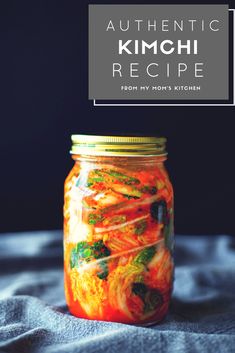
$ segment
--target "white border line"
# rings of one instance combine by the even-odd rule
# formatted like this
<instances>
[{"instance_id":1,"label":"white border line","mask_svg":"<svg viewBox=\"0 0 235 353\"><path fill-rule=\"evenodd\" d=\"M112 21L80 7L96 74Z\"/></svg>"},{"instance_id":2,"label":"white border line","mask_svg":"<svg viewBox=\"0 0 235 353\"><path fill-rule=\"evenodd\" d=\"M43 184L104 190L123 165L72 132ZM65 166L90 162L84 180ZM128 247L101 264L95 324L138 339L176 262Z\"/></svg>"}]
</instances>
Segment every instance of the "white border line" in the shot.
<instances>
[{"instance_id":1,"label":"white border line","mask_svg":"<svg viewBox=\"0 0 235 353\"><path fill-rule=\"evenodd\" d=\"M115 107L122 106L160 106L170 106L174 107L179 106L229 106L235 106L235 67L234 63L235 59L235 9L228 9L234 13L233 16L233 65L233 103L231 104L202 104L204 103L198 104L161 104L151 103L147 104L141 103L125 103L121 104L109 103L103 103L97 104L95 98L93 101L93 106L97 106L96 107L100 106L104 107L105 106L117 106Z\"/></svg>"},{"instance_id":2,"label":"white border line","mask_svg":"<svg viewBox=\"0 0 235 353\"><path fill-rule=\"evenodd\" d=\"M228 10L233 12L233 96L234 94L233 99L233 104L235 104L235 67L234 63L235 59L235 9L230 9Z\"/></svg>"}]
</instances>

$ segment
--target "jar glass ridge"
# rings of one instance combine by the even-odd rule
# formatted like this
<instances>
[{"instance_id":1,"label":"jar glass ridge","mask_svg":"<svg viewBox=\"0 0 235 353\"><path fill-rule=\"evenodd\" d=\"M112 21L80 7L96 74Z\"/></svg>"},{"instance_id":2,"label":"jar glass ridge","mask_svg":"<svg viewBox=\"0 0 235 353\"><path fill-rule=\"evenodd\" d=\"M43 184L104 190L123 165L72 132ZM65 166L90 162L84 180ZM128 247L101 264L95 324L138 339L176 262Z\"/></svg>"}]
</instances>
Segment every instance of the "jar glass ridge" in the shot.
<instances>
[{"instance_id":1,"label":"jar glass ridge","mask_svg":"<svg viewBox=\"0 0 235 353\"><path fill-rule=\"evenodd\" d=\"M64 211L64 255L65 289L66 300L71 313L82 318L138 324L150 324L160 321L167 313L172 291L174 266L172 254L173 248L173 190L164 163L166 158L165 145L165 139L149 138L127 138L115 143L104 136L95 144L95 136L91 137L92 141L82 136L72 149L72 156L75 163L65 182Z\"/></svg>"}]
</instances>

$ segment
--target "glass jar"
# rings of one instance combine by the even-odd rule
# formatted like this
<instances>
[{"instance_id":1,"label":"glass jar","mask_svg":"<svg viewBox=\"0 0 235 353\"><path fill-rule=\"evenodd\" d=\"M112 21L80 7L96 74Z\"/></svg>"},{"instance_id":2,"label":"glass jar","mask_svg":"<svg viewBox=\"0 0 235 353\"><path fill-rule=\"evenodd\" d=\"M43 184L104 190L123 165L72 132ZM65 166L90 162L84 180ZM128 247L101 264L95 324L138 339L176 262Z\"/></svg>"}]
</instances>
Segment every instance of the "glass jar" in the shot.
<instances>
[{"instance_id":1,"label":"glass jar","mask_svg":"<svg viewBox=\"0 0 235 353\"><path fill-rule=\"evenodd\" d=\"M173 261L172 257L173 243L173 190L164 165L166 158L165 139L153 137L135 137L72 135L73 143L71 153L75 163L65 182L64 213L64 255L65 289L66 299L70 312L77 317L97 320L112 321L133 324L150 324L160 321L167 313L172 290L173 276Z\"/></svg>"}]
</instances>

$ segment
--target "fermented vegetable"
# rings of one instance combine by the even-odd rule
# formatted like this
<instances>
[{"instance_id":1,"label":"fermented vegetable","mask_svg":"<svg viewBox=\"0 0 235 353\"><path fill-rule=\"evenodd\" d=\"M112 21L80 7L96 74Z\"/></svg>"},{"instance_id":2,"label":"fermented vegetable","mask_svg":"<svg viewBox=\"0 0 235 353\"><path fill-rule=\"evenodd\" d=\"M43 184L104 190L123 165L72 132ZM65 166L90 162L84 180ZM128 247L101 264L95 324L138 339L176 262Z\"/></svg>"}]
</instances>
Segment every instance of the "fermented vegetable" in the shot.
<instances>
[{"instance_id":1,"label":"fermented vegetable","mask_svg":"<svg viewBox=\"0 0 235 353\"><path fill-rule=\"evenodd\" d=\"M166 314L171 296L173 276L172 243L173 221L173 191L161 159L157 157L147 164L146 159L136 157L131 160L124 157L112 158L96 156L95 158L78 158L65 183L64 214L64 233L65 287L66 299L71 313L79 317L90 319L142 324L160 321Z\"/></svg>"}]
</instances>

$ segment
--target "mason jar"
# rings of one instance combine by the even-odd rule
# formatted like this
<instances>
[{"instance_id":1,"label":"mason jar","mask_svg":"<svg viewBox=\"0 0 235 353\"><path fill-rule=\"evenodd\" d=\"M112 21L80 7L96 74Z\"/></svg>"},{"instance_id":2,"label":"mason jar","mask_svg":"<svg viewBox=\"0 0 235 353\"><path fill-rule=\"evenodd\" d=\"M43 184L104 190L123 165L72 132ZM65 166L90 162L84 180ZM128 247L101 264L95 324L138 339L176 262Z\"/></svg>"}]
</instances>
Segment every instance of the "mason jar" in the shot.
<instances>
[{"instance_id":1,"label":"mason jar","mask_svg":"<svg viewBox=\"0 0 235 353\"><path fill-rule=\"evenodd\" d=\"M81 318L145 325L155 323L163 319L167 312L171 296L173 280L173 190L164 164L167 155L165 147L167 139L156 137L138 137L79 135L73 135L71 154L74 161L74 165L65 182L64 207L64 257L65 291L66 299L70 312L74 315Z\"/></svg>"}]
</instances>

